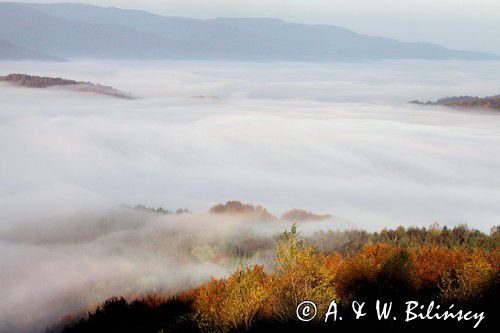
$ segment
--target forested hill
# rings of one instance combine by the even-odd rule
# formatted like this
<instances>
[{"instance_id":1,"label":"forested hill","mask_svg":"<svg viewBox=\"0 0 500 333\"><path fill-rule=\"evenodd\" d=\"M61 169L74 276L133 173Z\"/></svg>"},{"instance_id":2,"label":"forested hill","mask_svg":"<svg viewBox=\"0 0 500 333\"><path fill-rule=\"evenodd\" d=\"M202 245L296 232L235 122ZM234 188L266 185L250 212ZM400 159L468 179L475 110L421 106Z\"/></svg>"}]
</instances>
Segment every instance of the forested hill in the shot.
<instances>
[{"instance_id":1,"label":"forested hill","mask_svg":"<svg viewBox=\"0 0 500 333\"><path fill-rule=\"evenodd\" d=\"M430 101L425 102L417 101L419 100L412 101L409 103L420 105L439 105L451 107L468 108L479 108L495 110L500 110L500 95L496 95L494 96L484 97L462 96L441 98L434 102Z\"/></svg>"},{"instance_id":2,"label":"forested hill","mask_svg":"<svg viewBox=\"0 0 500 333\"><path fill-rule=\"evenodd\" d=\"M61 78L49 77L45 77L23 74L9 74L4 76L0 76L0 82L6 82L16 86L32 88L48 88L52 87L67 88L74 91L92 93L127 99L134 99L135 97L128 93L115 89L112 87L89 82L70 80Z\"/></svg>"}]
</instances>

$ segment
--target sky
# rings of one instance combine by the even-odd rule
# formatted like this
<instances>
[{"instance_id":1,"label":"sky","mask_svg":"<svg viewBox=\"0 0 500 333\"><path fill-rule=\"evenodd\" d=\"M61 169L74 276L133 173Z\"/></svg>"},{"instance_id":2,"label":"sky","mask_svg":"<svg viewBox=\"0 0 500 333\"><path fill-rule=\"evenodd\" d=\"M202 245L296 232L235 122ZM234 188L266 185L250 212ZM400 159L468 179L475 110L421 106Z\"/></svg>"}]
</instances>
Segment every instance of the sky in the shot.
<instances>
[{"instance_id":1,"label":"sky","mask_svg":"<svg viewBox=\"0 0 500 333\"><path fill-rule=\"evenodd\" d=\"M500 54L500 1L495 0L337 0L198 0L88 0L80 2L104 6L139 9L169 16L181 16L197 18L234 17L269 17L282 19L288 21L313 24L327 24L338 25L361 33L395 38L404 41L412 42L423 41L436 43L451 48L489 52ZM40 1L22 0L18 2L58 2L56 1Z\"/></svg>"}]
</instances>

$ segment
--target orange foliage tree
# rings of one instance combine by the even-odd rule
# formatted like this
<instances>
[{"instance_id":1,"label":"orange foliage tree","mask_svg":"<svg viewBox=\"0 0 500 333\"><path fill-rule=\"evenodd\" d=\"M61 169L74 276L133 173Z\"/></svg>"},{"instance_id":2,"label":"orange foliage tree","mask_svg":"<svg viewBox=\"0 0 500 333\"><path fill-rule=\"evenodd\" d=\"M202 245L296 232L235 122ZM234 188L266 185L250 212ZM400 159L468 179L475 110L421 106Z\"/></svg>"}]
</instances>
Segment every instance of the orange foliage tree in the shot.
<instances>
[{"instance_id":1,"label":"orange foliage tree","mask_svg":"<svg viewBox=\"0 0 500 333\"><path fill-rule=\"evenodd\" d=\"M261 314L268 296L268 292L266 288L267 275L264 271L262 266L257 265L249 267L237 269L231 276L226 279L213 279L206 285L198 289L195 293L194 304L198 318L200 328L205 331L219 331L223 332L233 329L238 330L243 329L247 331L251 328L253 322L256 317Z\"/></svg>"}]
</instances>

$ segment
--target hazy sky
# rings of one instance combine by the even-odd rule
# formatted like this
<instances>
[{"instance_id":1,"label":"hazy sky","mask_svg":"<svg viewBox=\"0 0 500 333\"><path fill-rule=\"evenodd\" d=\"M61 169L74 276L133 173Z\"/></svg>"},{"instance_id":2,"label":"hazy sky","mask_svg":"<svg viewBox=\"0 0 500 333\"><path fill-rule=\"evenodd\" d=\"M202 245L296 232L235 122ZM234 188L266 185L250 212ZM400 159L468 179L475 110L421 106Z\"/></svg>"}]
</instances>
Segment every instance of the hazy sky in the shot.
<instances>
[{"instance_id":1,"label":"hazy sky","mask_svg":"<svg viewBox=\"0 0 500 333\"><path fill-rule=\"evenodd\" d=\"M165 15L184 16L199 18L228 17L273 17L295 22L331 24L343 26L361 33L391 37L406 41L425 41L437 43L448 47L492 52L500 54L500 1L496 0L347 0L149 0L84 0L79 2L99 5L141 9ZM21 2L58 2L56 1L39 1L21 0Z\"/></svg>"}]
</instances>

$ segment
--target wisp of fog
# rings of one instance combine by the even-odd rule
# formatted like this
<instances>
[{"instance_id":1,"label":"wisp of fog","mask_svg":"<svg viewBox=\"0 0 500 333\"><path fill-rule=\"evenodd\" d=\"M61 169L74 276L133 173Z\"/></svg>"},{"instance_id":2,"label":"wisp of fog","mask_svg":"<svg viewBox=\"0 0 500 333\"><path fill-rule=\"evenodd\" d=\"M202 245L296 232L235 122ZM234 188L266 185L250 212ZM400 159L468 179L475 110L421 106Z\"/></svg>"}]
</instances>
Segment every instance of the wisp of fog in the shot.
<instances>
[{"instance_id":1,"label":"wisp of fog","mask_svg":"<svg viewBox=\"0 0 500 333\"><path fill-rule=\"evenodd\" d=\"M372 63L344 64L189 62L125 62L77 60L61 63L1 62L0 74L17 73L59 77L108 85L142 98L130 100L55 89L33 89L0 84L0 284L0 331L38 331L66 314L81 311L113 295L134 295L153 290L183 288L231 271L239 262L217 263L184 259L185 245L200 246L248 233L274 236L287 228L289 224L252 226L236 217L219 217L204 213L214 204L234 199L262 205L277 214L296 207L332 214L338 218L316 226L334 229L339 220L367 230L403 225L464 224L486 231L497 223L500 215L500 153L500 114L493 111L452 109L408 104L409 100L434 100L441 97L466 95L483 96L498 94L500 62L424 61L388 61ZM190 209L194 214L160 216L119 206L123 204ZM247 259L260 263L268 259L261 256Z\"/></svg>"}]
</instances>

